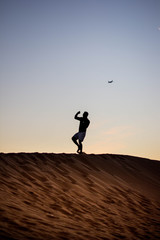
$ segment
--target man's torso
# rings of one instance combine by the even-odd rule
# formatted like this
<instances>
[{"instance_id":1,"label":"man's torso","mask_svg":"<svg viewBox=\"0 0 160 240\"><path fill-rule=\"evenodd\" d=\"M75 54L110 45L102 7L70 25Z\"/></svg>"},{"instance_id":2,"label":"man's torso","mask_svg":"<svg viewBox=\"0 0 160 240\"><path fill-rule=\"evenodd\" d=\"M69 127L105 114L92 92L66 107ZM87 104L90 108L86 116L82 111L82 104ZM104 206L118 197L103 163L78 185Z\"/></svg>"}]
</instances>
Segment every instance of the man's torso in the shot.
<instances>
[{"instance_id":1,"label":"man's torso","mask_svg":"<svg viewBox=\"0 0 160 240\"><path fill-rule=\"evenodd\" d=\"M87 127L89 126L90 122L88 119L85 119L81 118L80 121L79 132L86 132Z\"/></svg>"}]
</instances>

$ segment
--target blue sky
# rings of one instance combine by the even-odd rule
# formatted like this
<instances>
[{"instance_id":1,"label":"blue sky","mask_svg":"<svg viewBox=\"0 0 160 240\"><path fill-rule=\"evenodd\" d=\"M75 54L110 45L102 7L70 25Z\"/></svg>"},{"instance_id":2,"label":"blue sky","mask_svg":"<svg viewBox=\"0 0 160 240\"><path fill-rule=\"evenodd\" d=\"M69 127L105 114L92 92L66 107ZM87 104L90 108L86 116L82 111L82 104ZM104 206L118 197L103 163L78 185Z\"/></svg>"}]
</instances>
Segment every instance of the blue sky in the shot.
<instances>
[{"instance_id":1,"label":"blue sky","mask_svg":"<svg viewBox=\"0 0 160 240\"><path fill-rule=\"evenodd\" d=\"M74 114L78 111L88 111L91 122L84 144L84 152L89 153L116 153L140 156L160 160L160 113L159 109L160 99L160 13L160 0L154 0L62 0L28 0L0 0L0 27L1 31L0 44L1 57L0 72L0 109L1 113L0 124L0 151L5 152L75 152L76 148L70 140L72 136L78 129L78 121L74 120ZM115 80L111 85L106 82L111 79Z\"/></svg>"}]
</instances>

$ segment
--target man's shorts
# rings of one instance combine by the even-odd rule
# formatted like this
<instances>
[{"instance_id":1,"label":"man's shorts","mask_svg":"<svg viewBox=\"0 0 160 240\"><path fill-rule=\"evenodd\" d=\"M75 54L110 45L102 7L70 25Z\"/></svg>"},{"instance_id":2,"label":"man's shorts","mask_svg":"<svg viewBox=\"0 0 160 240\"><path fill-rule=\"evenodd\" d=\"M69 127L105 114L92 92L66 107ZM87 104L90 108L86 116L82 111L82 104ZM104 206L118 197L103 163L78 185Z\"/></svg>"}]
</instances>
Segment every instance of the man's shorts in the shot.
<instances>
[{"instance_id":1,"label":"man's shorts","mask_svg":"<svg viewBox=\"0 0 160 240\"><path fill-rule=\"evenodd\" d=\"M77 140L78 139L82 142L84 140L86 133L87 132L80 132L76 133L73 137Z\"/></svg>"}]
</instances>

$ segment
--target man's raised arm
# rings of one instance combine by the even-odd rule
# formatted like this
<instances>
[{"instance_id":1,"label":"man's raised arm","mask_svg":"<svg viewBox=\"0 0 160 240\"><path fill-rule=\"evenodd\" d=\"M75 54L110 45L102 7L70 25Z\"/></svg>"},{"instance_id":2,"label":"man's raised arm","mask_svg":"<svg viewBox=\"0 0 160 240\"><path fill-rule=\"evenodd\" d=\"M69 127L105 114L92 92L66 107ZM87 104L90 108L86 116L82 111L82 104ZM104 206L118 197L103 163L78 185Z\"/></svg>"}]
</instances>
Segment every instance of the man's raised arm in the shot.
<instances>
[{"instance_id":1,"label":"man's raised arm","mask_svg":"<svg viewBox=\"0 0 160 240\"><path fill-rule=\"evenodd\" d=\"M77 116L81 113L80 112L79 110L75 115L75 117L73 117L77 120L80 120L80 117Z\"/></svg>"}]
</instances>

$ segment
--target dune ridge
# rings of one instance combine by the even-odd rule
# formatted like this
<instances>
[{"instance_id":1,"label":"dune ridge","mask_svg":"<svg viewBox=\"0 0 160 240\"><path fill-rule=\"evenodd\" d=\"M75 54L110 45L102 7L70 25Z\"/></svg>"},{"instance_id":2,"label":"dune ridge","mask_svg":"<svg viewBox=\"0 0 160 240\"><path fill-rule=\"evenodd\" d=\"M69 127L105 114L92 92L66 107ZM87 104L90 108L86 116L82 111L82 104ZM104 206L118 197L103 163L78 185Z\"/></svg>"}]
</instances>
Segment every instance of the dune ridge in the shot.
<instances>
[{"instance_id":1,"label":"dune ridge","mask_svg":"<svg viewBox=\"0 0 160 240\"><path fill-rule=\"evenodd\" d=\"M160 233L160 161L122 155L104 154L81 154L83 155L71 154L37 153L0 153L0 239L4 240L8 239L13 240L61 240L86 240L90 239L94 240L143 239L159 239Z\"/></svg>"}]
</instances>

